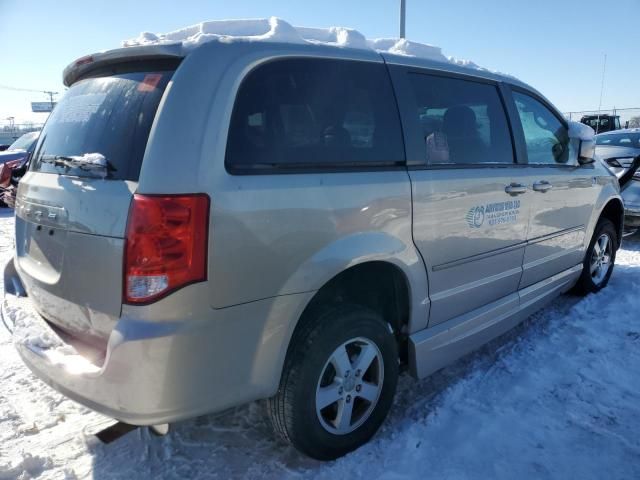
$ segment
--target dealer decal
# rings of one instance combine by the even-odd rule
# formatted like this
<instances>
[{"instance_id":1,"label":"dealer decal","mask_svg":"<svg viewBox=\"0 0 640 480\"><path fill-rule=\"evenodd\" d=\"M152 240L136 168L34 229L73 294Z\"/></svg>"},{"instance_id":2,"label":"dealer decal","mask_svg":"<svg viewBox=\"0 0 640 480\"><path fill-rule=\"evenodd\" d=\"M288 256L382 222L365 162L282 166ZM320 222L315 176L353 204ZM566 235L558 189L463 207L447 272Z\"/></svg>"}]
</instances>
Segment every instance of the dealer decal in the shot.
<instances>
[{"instance_id":1,"label":"dealer decal","mask_svg":"<svg viewBox=\"0 0 640 480\"><path fill-rule=\"evenodd\" d=\"M520 212L520 200L491 203L484 205L473 206L468 212L465 218L470 228L480 228L484 225L493 226L516 223Z\"/></svg>"}]
</instances>

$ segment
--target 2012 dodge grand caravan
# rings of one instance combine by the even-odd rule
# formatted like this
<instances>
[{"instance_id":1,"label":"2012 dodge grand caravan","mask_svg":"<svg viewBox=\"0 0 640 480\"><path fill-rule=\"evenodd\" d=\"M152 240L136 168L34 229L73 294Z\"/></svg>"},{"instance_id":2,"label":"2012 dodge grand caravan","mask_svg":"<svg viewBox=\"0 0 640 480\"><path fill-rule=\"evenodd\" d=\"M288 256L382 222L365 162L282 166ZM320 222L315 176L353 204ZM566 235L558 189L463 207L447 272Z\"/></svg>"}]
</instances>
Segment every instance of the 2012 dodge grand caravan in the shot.
<instances>
[{"instance_id":1,"label":"2012 dodge grand caravan","mask_svg":"<svg viewBox=\"0 0 640 480\"><path fill-rule=\"evenodd\" d=\"M560 113L539 93L514 78L431 60L331 46L241 42L206 42L184 55L174 44L122 48L80 59L65 70L65 82L70 88L47 122L17 196L15 258L6 266L3 317L27 366L55 389L104 414L135 425L163 424L265 398L276 430L304 453L323 460L338 457L365 443L383 422L392 402L401 367L422 378L509 329L564 291L594 292L608 284L621 236L623 209L615 177L593 159L593 139L574 133Z\"/></svg>"}]
</instances>

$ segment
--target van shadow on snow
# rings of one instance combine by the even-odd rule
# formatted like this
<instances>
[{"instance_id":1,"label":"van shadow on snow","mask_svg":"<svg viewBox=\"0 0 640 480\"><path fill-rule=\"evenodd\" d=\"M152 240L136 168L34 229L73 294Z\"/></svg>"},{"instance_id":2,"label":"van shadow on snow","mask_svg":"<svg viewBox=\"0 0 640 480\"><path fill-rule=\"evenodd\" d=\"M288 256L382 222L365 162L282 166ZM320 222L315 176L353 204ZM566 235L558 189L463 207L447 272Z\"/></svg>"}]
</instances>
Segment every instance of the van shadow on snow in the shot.
<instances>
[{"instance_id":1,"label":"van shadow on snow","mask_svg":"<svg viewBox=\"0 0 640 480\"><path fill-rule=\"evenodd\" d=\"M93 479L142 478L274 478L322 475L326 464L309 459L276 438L271 429L263 402L255 402L217 415L211 415L175 424L167 437L155 437L145 429L139 429L111 444L90 446L93 457ZM417 382L404 374L400 380L394 405L387 421L373 440L385 438L396 438L410 426L415 415L423 418L447 400L446 391L478 370L489 370L501 356L508 355L521 341L539 334L547 336L581 299L569 294L563 296L504 335L428 378ZM611 282L618 285L639 275L640 265L618 265ZM640 252L640 235L625 239L624 247L627 251Z\"/></svg>"}]
</instances>

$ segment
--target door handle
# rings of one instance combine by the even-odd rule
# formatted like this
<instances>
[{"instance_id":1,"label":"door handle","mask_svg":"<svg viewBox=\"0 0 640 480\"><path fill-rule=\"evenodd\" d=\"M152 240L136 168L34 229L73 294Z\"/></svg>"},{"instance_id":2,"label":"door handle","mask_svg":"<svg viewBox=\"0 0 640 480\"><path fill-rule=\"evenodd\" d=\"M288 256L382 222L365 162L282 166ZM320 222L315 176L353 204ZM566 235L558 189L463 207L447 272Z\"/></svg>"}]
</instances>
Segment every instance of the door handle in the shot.
<instances>
[{"instance_id":1,"label":"door handle","mask_svg":"<svg viewBox=\"0 0 640 480\"><path fill-rule=\"evenodd\" d=\"M547 181L543 180L533 183L532 187L534 191L545 192L553 188L553 185Z\"/></svg>"},{"instance_id":2,"label":"door handle","mask_svg":"<svg viewBox=\"0 0 640 480\"><path fill-rule=\"evenodd\" d=\"M511 184L505 187L505 192L509 194L510 195L514 196L526 193L527 189L526 185L521 184L517 183L511 183Z\"/></svg>"}]
</instances>

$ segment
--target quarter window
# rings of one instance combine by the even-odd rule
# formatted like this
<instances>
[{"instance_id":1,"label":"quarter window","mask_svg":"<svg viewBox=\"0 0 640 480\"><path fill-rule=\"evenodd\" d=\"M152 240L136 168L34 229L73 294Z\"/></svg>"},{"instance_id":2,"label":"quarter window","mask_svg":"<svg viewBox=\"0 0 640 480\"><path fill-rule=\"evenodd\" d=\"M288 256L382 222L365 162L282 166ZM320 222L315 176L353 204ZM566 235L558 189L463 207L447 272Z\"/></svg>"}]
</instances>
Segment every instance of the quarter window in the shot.
<instances>
[{"instance_id":1,"label":"quarter window","mask_svg":"<svg viewBox=\"0 0 640 480\"><path fill-rule=\"evenodd\" d=\"M567 164L572 155L567 127L543 104L529 95L514 92L513 95L524 133L528 160L528 164Z\"/></svg>"},{"instance_id":2,"label":"quarter window","mask_svg":"<svg viewBox=\"0 0 640 480\"><path fill-rule=\"evenodd\" d=\"M415 100L415 113L420 124L425 158L428 164L509 164L514 162L513 150L506 115L496 86L483 83L424 74L411 73L409 77Z\"/></svg>"},{"instance_id":3,"label":"quarter window","mask_svg":"<svg viewBox=\"0 0 640 480\"><path fill-rule=\"evenodd\" d=\"M274 168L302 168L384 166L404 163L404 151L398 114L392 89L385 66L377 63L308 58L276 60L260 66L248 74L240 87L232 115L226 153L226 164L232 170L256 170Z\"/></svg>"}]
</instances>

